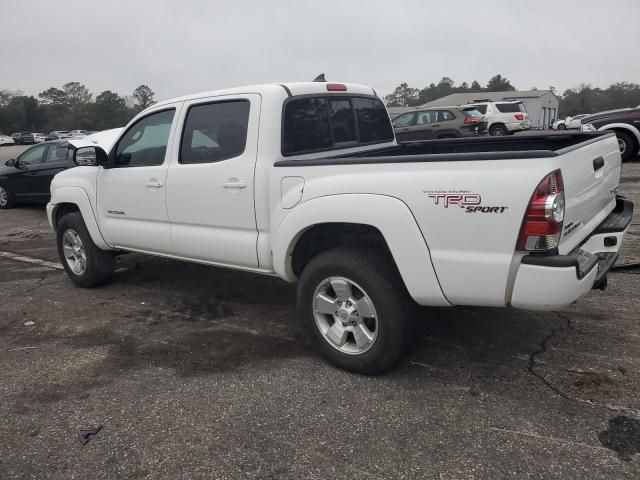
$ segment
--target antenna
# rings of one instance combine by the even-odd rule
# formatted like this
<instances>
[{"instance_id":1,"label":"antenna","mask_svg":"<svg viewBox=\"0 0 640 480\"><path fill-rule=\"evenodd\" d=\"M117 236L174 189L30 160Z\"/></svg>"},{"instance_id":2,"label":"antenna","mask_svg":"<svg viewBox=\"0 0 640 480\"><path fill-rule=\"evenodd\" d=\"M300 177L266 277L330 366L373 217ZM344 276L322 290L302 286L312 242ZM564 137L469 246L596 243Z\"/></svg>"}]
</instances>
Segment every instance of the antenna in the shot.
<instances>
[{"instance_id":1,"label":"antenna","mask_svg":"<svg viewBox=\"0 0 640 480\"><path fill-rule=\"evenodd\" d=\"M317 76L316 77L313 81L314 82L326 82L325 75L326 74L322 73Z\"/></svg>"}]
</instances>

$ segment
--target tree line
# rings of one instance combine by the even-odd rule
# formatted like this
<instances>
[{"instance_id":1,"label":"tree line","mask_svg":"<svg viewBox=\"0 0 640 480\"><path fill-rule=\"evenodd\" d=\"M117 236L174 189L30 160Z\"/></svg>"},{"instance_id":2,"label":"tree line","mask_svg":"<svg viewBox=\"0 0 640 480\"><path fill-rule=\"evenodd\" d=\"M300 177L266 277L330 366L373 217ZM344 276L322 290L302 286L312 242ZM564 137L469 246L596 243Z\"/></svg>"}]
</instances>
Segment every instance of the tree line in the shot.
<instances>
[{"instance_id":1,"label":"tree line","mask_svg":"<svg viewBox=\"0 0 640 480\"><path fill-rule=\"evenodd\" d=\"M635 107L640 105L640 83L619 82L610 85L607 89L603 89L584 83L576 87L565 90L560 96L553 85L547 88L559 97L559 118L585 113L593 113L601 111L629 107ZM445 76L437 84L433 83L421 89L411 87L406 83L402 83L390 94L385 97L388 107L409 106L418 106L455 93L464 93L506 91L512 91L517 90L507 78L497 74L490 79L484 87L474 80L471 84L464 82L456 86L454 81L450 78ZM530 90L538 90L535 86Z\"/></svg>"},{"instance_id":2,"label":"tree line","mask_svg":"<svg viewBox=\"0 0 640 480\"><path fill-rule=\"evenodd\" d=\"M69 130L73 129L100 130L124 126L132 116L155 103L153 90L148 85L141 85L134 90L131 96L124 97L110 90L104 91L94 97L87 87L78 82L68 82L60 88L52 87L40 93L37 97L25 95L21 91L0 90L0 132L7 134L20 131L47 132L55 130Z\"/></svg>"}]
</instances>

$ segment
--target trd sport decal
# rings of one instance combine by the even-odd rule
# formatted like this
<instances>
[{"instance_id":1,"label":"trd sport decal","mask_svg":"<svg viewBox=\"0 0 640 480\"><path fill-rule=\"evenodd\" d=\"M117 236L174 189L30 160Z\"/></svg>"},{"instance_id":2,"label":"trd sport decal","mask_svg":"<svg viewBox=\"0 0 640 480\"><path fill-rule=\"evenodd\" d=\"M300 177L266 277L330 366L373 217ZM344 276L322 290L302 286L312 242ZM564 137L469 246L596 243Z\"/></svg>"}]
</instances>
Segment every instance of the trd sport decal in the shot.
<instances>
[{"instance_id":1,"label":"trd sport decal","mask_svg":"<svg viewBox=\"0 0 640 480\"><path fill-rule=\"evenodd\" d=\"M448 208L452 205L465 209L466 213L503 213L509 208L506 206L490 206L482 205L481 195L467 191L424 191L434 202L435 205L440 205Z\"/></svg>"}]
</instances>

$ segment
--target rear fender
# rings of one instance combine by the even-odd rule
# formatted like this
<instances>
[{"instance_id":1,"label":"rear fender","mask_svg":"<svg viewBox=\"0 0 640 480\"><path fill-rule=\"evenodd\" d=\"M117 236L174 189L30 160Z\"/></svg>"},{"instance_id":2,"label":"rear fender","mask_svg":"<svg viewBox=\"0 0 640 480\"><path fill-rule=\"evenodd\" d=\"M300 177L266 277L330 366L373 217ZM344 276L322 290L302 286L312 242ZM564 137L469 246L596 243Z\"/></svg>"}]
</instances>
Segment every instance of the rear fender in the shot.
<instances>
[{"instance_id":1,"label":"rear fender","mask_svg":"<svg viewBox=\"0 0 640 480\"><path fill-rule=\"evenodd\" d=\"M85 190L81 187L74 186L58 187L52 193L52 197L47 209L50 224L54 230L57 228L56 219L57 209L64 204L73 204L77 206L83 218L83 220L94 243L99 248L105 250L111 250L111 248L105 241L100 232L95 214L90 202L89 197Z\"/></svg>"},{"instance_id":2,"label":"rear fender","mask_svg":"<svg viewBox=\"0 0 640 480\"><path fill-rule=\"evenodd\" d=\"M444 306L450 305L443 294L433 267L426 242L410 210L405 203L394 197L369 194L341 194L319 197L299 204L288 213L277 229L273 242L273 253L274 269L278 275L288 281L293 282L297 280L292 268L292 254L297 242L305 231L312 226L325 223L351 223L368 225L377 229L383 235L407 289L414 300L421 305Z\"/></svg>"},{"instance_id":3,"label":"rear fender","mask_svg":"<svg viewBox=\"0 0 640 480\"><path fill-rule=\"evenodd\" d=\"M611 123L613 124L608 124L598 128L598 131L611 130L619 129L624 130L633 135L640 146L640 130L634 126L626 123Z\"/></svg>"}]
</instances>

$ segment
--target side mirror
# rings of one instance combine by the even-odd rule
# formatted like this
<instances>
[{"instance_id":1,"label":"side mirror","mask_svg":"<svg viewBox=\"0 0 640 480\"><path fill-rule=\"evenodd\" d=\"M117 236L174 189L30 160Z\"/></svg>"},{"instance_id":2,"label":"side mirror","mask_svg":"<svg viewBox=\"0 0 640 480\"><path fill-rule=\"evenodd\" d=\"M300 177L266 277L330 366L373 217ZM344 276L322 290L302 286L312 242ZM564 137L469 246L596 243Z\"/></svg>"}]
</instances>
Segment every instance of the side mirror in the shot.
<instances>
[{"instance_id":1,"label":"side mirror","mask_svg":"<svg viewBox=\"0 0 640 480\"><path fill-rule=\"evenodd\" d=\"M74 163L79 166L95 166L106 165L108 158L107 153L102 148L90 146L88 147L82 147L75 150L73 157Z\"/></svg>"},{"instance_id":2,"label":"side mirror","mask_svg":"<svg viewBox=\"0 0 640 480\"><path fill-rule=\"evenodd\" d=\"M10 159L5 162L5 165L11 167L15 167L16 165L16 160L14 159Z\"/></svg>"}]
</instances>

